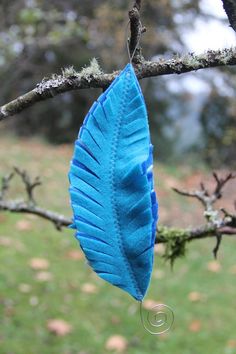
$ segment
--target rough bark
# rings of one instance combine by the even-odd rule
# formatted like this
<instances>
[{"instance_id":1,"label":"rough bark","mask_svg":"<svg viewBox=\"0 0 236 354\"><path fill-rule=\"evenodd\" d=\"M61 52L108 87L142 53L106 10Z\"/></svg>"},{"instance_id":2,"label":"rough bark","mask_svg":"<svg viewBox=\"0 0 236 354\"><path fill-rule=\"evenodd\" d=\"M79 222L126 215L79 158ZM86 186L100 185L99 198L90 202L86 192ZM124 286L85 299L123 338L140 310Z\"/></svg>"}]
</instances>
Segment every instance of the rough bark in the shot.
<instances>
[{"instance_id":1,"label":"rough bark","mask_svg":"<svg viewBox=\"0 0 236 354\"><path fill-rule=\"evenodd\" d=\"M38 84L34 89L10 102L0 107L0 121L19 113L38 102L51 98L68 91L81 89L94 88L106 88L114 79L119 73L119 71L107 74L90 70L89 73L83 70L80 72L75 72L65 75L53 75L52 79L44 80ZM236 48L228 48L230 49L216 50L210 50L205 53L199 55L189 54L184 56L166 60L161 58L157 61L143 61L135 64L134 66L138 79L173 74L180 74L203 69L229 65L236 65Z\"/></svg>"}]
</instances>

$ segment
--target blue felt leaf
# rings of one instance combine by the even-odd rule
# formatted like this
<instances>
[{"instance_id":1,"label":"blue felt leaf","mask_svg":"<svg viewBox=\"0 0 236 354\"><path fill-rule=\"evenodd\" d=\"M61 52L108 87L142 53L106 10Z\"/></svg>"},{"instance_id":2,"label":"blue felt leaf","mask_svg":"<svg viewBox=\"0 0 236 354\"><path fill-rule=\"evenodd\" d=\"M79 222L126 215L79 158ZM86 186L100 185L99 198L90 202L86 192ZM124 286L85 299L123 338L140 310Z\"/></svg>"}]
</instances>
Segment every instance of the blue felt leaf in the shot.
<instances>
[{"instance_id":1,"label":"blue felt leaf","mask_svg":"<svg viewBox=\"0 0 236 354\"><path fill-rule=\"evenodd\" d=\"M88 113L80 130L73 157L69 174L71 203L74 215L74 223L72 227L76 228L76 236L91 266L100 277L126 291L138 300L142 300L148 288L153 264L153 252L155 237L158 207L155 193L153 187L153 159L147 115L144 99L132 65L128 64L121 73L93 105Z\"/></svg>"}]
</instances>

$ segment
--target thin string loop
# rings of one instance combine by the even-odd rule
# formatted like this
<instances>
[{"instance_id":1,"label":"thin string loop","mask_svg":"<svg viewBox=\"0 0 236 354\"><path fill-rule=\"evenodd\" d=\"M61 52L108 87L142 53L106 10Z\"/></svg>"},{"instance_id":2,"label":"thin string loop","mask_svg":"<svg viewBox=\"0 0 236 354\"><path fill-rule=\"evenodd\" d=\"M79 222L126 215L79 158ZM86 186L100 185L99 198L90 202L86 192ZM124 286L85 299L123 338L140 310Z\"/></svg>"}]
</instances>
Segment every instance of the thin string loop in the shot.
<instances>
[{"instance_id":1,"label":"thin string loop","mask_svg":"<svg viewBox=\"0 0 236 354\"><path fill-rule=\"evenodd\" d=\"M130 64L132 64L132 61L134 57L136 51L140 43L140 41L142 33L142 24L139 18L140 27L139 25L138 29L139 31L138 35L138 39L135 47L131 56L129 44L130 44L130 38L128 36L128 27L130 24L130 19L128 22L126 26L126 36L127 40L126 41L128 56Z\"/></svg>"}]
</instances>

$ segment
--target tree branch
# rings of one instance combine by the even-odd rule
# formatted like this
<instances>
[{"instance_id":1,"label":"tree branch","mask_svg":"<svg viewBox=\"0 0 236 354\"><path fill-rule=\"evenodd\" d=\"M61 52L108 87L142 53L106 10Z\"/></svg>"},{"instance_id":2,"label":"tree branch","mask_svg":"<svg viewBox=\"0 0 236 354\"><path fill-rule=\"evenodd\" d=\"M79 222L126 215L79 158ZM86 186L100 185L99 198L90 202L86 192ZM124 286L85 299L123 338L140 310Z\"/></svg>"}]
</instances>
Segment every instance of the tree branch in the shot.
<instances>
[{"instance_id":1,"label":"tree branch","mask_svg":"<svg viewBox=\"0 0 236 354\"><path fill-rule=\"evenodd\" d=\"M236 1L234 0L222 0L224 9L226 13L230 24L234 31L236 32Z\"/></svg>"},{"instance_id":2,"label":"tree branch","mask_svg":"<svg viewBox=\"0 0 236 354\"><path fill-rule=\"evenodd\" d=\"M173 263L176 258L184 254L186 245L189 241L212 237L217 237L217 242L213 252L216 257L220 244L223 235L227 235L231 236L236 235L236 215L229 214L226 210L222 209L223 216L217 211L213 218L209 218L205 213L207 224L194 228L189 228L185 229L162 226L158 226L155 243L162 243L166 245L166 252L164 257ZM18 168L14 168L14 172L2 179L2 183L1 190L5 190L5 193L1 194L0 203L0 211L8 211L14 213L24 213L36 215L53 223L58 230L62 230L62 227L67 227L72 223L72 219L66 217L58 213L37 206L35 199L33 197L33 201L29 198L33 194L29 191L40 185L38 177L32 180L26 171L22 171ZM201 201L208 213L210 202L212 207L216 200L222 197L222 190L226 183L235 177L231 174L229 174L224 178L220 178L214 172L214 177L216 181L216 187L211 196L202 183L201 186L201 191L189 192L179 190L175 188L174 190L178 193L185 196L194 197ZM17 173L20 176L27 195L27 201L23 200L6 200L6 194L10 187L10 182ZM210 209L213 214L214 210Z\"/></svg>"},{"instance_id":3,"label":"tree branch","mask_svg":"<svg viewBox=\"0 0 236 354\"><path fill-rule=\"evenodd\" d=\"M9 211L15 213L23 213L32 214L36 215L53 222L57 229L60 230L62 226L69 226L72 221L66 218L66 217L55 212L38 207L33 194L35 188L41 185L41 182L39 177L32 179L29 175L27 171L19 169L18 167L14 167L13 172L2 178L2 183L0 187L0 211ZM10 188L10 183L15 175L18 175L21 179L27 196L27 200L6 200L7 194Z\"/></svg>"},{"instance_id":4,"label":"tree branch","mask_svg":"<svg viewBox=\"0 0 236 354\"><path fill-rule=\"evenodd\" d=\"M224 232L225 235L229 235L231 236L236 234L236 228L228 227L222 227L218 228L207 225L203 225L196 228L189 228L185 229L160 226L158 228L156 239L156 243L168 243L169 239L175 235L175 236L183 239L187 242L194 240L201 239L214 236L217 231ZM69 227L72 223L72 219L58 213L36 206L31 206L24 201L11 200L7 201L0 201L0 211L8 211L14 213L24 213L29 214L36 215L51 222L55 225L57 229L61 231L62 227Z\"/></svg>"},{"instance_id":5,"label":"tree branch","mask_svg":"<svg viewBox=\"0 0 236 354\"><path fill-rule=\"evenodd\" d=\"M52 222L59 231L62 227L66 227L70 225L73 221L68 218L67 218L63 215L34 205L30 205L30 204L24 201L10 200L8 201L0 200L0 211L8 211L14 213L23 213L36 215L47 220Z\"/></svg>"},{"instance_id":6,"label":"tree branch","mask_svg":"<svg viewBox=\"0 0 236 354\"><path fill-rule=\"evenodd\" d=\"M109 74L98 73L96 72L86 73L82 70L81 72L74 72L71 74L54 75L51 79L44 80L40 83L31 91L0 107L0 121L21 112L25 109L31 106L37 102L43 101L65 92L73 90L91 88L106 88L115 78L119 73L119 71ZM161 58L157 61L151 62L145 60L134 65L138 79L171 74L179 74L203 69L229 65L236 65L236 48L228 48L230 49L216 50L210 50L205 53L199 55L189 54L182 57L176 57L167 60Z\"/></svg>"}]
</instances>

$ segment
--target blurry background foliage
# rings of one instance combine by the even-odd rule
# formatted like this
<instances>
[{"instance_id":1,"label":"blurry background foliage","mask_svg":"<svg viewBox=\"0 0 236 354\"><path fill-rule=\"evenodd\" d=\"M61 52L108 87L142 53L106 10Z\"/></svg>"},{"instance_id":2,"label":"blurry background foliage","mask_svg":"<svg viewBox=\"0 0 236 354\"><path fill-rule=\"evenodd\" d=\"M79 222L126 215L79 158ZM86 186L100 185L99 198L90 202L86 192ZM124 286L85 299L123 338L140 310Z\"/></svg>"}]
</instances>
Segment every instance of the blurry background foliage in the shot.
<instances>
[{"instance_id":1,"label":"blurry background foliage","mask_svg":"<svg viewBox=\"0 0 236 354\"><path fill-rule=\"evenodd\" d=\"M123 0L110 1L106 0L71 0L67 1L57 0L46 1L34 0L1 0L0 9L0 73L1 83L0 105L31 89L45 77L49 77L54 73L60 73L61 69L73 65L76 71L88 64L91 58L96 57L105 73L122 68L128 60L125 44L125 30L128 21L127 8L133 4ZM190 161L196 159L205 160L215 167L225 164L230 165L235 164L234 153L236 145L236 105L234 100L236 87L236 68L211 69L184 75L190 79L188 86L182 87L182 80L181 76L163 77L143 80L142 84L150 118L152 136L159 159L168 162L185 158ZM74 140L84 117L90 105L102 91L93 89L70 92L36 105L22 113L19 117L10 119L1 127L24 136L41 135L51 142L57 144L70 142ZM145 0L142 13L143 24L149 29L142 39L143 54L147 60L159 55L170 56L174 53L181 55L189 50L182 38L183 32L193 29L195 18L213 17L203 12L199 0ZM195 84L193 77L203 82L207 92L194 94L188 89Z\"/></svg>"}]
</instances>

